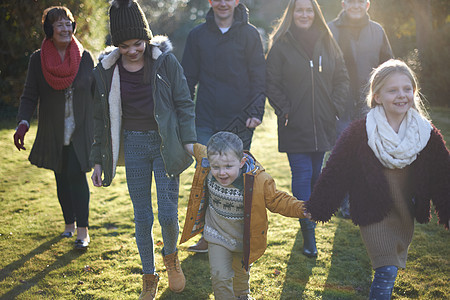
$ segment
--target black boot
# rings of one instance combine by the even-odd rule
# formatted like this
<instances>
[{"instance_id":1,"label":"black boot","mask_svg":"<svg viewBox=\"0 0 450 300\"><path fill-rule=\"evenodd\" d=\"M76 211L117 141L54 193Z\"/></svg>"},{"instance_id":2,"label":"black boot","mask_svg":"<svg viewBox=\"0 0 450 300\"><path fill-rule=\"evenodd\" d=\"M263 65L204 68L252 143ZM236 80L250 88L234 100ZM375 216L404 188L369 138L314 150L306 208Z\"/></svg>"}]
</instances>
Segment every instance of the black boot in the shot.
<instances>
[{"instance_id":1,"label":"black boot","mask_svg":"<svg viewBox=\"0 0 450 300\"><path fill-rule=\"evenodd\" d=\"M302 233L303 237L303 254L308 257L317 257L318 252L317 251L315 237L315 228L316 224L313 222L307 219L299 219L301 226Z\"/></svg>"}]
</instances>

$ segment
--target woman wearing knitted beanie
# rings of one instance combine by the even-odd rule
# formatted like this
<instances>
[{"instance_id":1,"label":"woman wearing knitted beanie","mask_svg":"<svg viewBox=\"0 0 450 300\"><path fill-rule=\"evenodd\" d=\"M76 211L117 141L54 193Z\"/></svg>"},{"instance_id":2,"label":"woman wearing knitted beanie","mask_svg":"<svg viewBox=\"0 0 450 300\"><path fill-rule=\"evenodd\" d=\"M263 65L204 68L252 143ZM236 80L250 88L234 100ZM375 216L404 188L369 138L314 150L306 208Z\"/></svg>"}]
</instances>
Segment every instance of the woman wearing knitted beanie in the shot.
<instances>
[{"instance_id":1,"label":"woman wearing knitted beanie","mask_svg":"<svg viewBox=\"0 0 450 300\"><path fill-rule=\"evenodd\" d=\"M155 271L152 229L154 218L152 208L151 189L152 171L155 178L157 193L158 219L161 226L164 245L162 252L164 262L168 274L169 288L176 293L183 291L185 284L185 278L178 258L176 246L179 232L178 211L179 174L192 163L191 155L196 137L194 125L194 107L182 68L171 51L172 47L167 37L153 37L146 18L137 2L130 0L114 1L111 5L109 12L112 43L117 47L103 57L94 71L96 85L94 97L94 142L91 153L91 161L95 164L92 180L95 187L109 186L114 177L116 165L125 164L128 189L134 209L135 229L135 236L143 268L143 289L139 299L154 299L159 278Z\"/></svg>"},{"instance_id":2,"label":"woman wearing knitted beanie","mask_svg":"<svg viewBox=\"0 0 450 300\"><path fill-rule=\"evenodd\" d=\"M46 8L42 18L43 28L46 36L42 43L41 49L33 53L30 58L27 76L17 117L18 126L14 135L14 143L18 150L25 150L24 143L24 137L29 128L31 119L38 105L38 128L36 137L29 156L30 162L34 165L54 171L57 185L57 194L63 213L65 224L65 229L61 236L69 238L73 236L75 229L77 229L76 249L86 250L90 241L88 231L89 201L90 193L85 173L90 171L89 155L93 139L92 124L92 104L91 87L93 83L92 70L94 66L93 60L91 55L74 36L76 25L71 11L62 5Z\"/></svg>"}]
</instances>

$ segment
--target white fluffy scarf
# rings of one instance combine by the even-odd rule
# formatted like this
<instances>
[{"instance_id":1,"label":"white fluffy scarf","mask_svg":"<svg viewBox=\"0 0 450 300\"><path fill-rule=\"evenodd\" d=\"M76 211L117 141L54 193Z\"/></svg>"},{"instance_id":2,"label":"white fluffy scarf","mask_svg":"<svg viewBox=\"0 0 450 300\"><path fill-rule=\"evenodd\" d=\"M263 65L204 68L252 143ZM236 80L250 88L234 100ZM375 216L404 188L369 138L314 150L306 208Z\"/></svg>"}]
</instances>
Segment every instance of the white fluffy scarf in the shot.
<instances>
[{"instance_id":1,"label":"white fluffy scarf","mask_svg":"<svg viewBox=\"0 0 450 300\"><path fill-rule=\"evenodd\" d=\"M429 140L432 127L429 121L424 118L416 109L410 108L400 126L398 134L395 132L389 124L386 117L384 109L381 105L377 105L375 108L371 109L367 116L366 123L366 127L368 138L368 144L383 166L392 169L398 168L401 169L411 164L416 159L419 152L425 147Z\"/></svg>"}]
</instances>

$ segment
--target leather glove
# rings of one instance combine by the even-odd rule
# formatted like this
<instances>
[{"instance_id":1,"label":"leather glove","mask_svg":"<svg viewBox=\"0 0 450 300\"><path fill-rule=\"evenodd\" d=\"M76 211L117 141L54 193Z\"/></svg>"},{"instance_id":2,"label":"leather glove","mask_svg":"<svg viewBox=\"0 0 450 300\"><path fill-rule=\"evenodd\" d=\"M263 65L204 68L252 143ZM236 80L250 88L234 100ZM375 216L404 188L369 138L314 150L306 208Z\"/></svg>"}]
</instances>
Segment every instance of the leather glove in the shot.
<instances>
[{"instance_id":1,"label":"leather glove","mask_svg":"<svg viewBox=\"0 0 450 300\"><path fill-rule=\"evenodd\" d=\"M16 130L15 134L14 135L14 143L18 150L26 150L26 148L24 146L24 139L25 135L29 128L28 127L25 123L20 123Z\"/></svg>"}]
</instances>

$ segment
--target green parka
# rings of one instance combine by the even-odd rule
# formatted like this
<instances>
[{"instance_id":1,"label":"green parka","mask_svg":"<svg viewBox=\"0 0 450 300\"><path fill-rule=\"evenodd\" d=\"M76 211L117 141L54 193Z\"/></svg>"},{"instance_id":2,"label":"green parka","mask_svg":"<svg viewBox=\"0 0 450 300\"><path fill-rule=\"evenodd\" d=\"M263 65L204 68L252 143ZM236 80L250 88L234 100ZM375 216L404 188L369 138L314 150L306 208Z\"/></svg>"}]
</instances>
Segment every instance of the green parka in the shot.
<instances>
[{"instance_id":1,"label":"green parka","mask_svg":"<svg viewBox=\"0 0 450 300\"><path fill-rule=\"evenodd\" d=\"M180 64L171 52L172 48L171 44L167 37L155 36L150 42L152 56L155 60L152 71L152 90L154 102L154 116L158 126L158 131L161 137L161 153L168 176L172 177L178 175L192 163L193 159L185 150L183 144L196 142L194 103L191 99L189 90ZM121 123L122 111L120 91L120 79L117 62L120 57L119 49L116 48L102 59L94 70L94 76L96 83L94 98L94 141L90 157L92 163L101 165L104 176L103 186L109 186L114 178L116 165L124 165L122 143L122 132Z\"/></svg>"}]
</instances>

